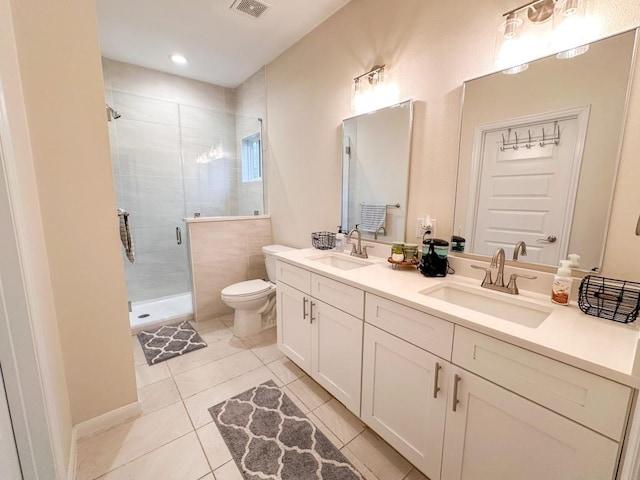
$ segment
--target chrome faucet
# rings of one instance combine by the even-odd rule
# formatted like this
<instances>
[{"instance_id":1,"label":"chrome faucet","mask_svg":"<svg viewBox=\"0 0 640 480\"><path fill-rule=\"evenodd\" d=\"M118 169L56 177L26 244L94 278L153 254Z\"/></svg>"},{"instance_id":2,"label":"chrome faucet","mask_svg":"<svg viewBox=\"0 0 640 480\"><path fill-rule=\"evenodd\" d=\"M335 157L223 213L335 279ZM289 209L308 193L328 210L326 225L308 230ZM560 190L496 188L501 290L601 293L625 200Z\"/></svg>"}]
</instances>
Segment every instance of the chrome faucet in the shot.
<instances>
[{"instance_id":1,"label":"chrome faucet","mask_svg":"<svg viewBox=\"0 0 640 480\"><path fill-rule=\"evenodd\" d=\"M485 276L481 284L482 287L510 294L518 294L519 292L516 282L517 278L521 277L532 280L538 278L534 276L518 274L511 274L509 282L505 287L504 282L504 275L505 253L503 248L498 248L494 253L490 266L488 268L475 265L471 265L472 268L484 270L485 272ZM492 268L497 268L496 278L495 283L492 279ZM518 242L521 243L524 245L524 242Z\"/></svg>"},{"instance_id":2,"label":"chrome faucet","mask_svg":"<svg viewBox=\"0 0 640 480\"><path fill-rule=\"evenodd\" d=\"M518 241L515 246L514 248L513 255L513 260L517 261L519 253L523 256L527 256L526 243L523 241Z\"/></svg>"},{"instance_id":3,"label":"chrome faucet","mask_svg":"<svg viewBox=\"0 0 640 480\"><path fill-rule=\"evenodd\" d=\"M505 252L503 248L497 248L493 255L491 263L489 268L497 268L496 279L494 283L495 287L504 287L504 270L505 256Z\"/></svg>"},{"instance_id":4,"label":"chrome faucet","mask_svg":"<svg viewBox=\"0 0 640 480\"><path fill-rule=\"evenodd\" d=\"M351 230L348 234L347 239L347 243L352 244L352 249L350 255L361 258L368 258L367 248L375 248L372 246L362 245L361 238L361 233L358 229L358 225L356 224L355 228ZM357 244L353 244L351 241L352 234L357 233Z\"/></svg>"}]
</instances>

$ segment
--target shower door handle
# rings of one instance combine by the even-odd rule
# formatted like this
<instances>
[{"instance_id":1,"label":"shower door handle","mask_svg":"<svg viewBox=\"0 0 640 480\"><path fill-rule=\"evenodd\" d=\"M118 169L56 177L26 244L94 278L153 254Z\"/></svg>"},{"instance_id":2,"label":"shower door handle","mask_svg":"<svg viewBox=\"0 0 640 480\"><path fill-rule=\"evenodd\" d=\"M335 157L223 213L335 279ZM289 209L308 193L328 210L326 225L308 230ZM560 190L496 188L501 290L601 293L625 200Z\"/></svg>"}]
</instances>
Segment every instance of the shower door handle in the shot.
<instances>
[{"instance_id":1,"label":"shower door handle","mask_svg":"<svg viewBox=\"0 0 640 480\"><path fill-rule=\"evenodd\" d=\"M181 229L180 227L176 227L176 236L177 244L180 245L182 244L182 236Z\"/></svg>"}]
</instances>

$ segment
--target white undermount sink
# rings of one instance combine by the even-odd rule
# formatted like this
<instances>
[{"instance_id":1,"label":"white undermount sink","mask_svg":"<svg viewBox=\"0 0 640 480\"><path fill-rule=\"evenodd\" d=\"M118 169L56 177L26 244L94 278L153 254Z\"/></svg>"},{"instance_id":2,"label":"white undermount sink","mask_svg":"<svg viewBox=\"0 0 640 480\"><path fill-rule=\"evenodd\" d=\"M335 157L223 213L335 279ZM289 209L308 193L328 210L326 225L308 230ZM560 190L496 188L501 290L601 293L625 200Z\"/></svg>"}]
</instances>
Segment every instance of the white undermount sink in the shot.
<instances>
[{"instance_id":1,"label":"white undermount sink","mask_svg":"<svg viewBox=\"0 0 640 480\"><path fill-rule=\"evenodd\" d=\"M458 284L446 283L435 288L425 289L418 293L461 307L524 326L532 328L538 328L553 310L550 308L523 300L515 295L497 293L484 289L480 289Z\"/></svg>"},{"instance_id":2,"label":"white undermount sink","mask_svg":"<svg viewBox=\"0 0 640 480\"><path fill-rule=\"evenodd\" d=\"M372 262L343 254L332 252L322 254L309 257L307 259L326 265L343 270L350 270L370 265L372 265Z\"/></svg>"}]
</instances>

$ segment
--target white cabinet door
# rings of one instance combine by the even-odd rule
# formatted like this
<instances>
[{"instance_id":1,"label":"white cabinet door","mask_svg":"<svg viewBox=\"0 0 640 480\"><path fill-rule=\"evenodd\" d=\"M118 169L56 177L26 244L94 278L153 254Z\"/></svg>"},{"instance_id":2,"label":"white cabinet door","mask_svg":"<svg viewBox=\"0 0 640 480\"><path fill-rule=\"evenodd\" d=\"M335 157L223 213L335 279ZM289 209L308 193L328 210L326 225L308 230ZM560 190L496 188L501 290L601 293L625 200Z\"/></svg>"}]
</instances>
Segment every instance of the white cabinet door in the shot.
<instances>
[{"instance_id":1,"label":"white cabinet door","mask_svg":"<svg viewBox=\"0 0 640 480\"><path fill-rule=\"evenodd\" d=\"M451 380L441 480L463 479L468 480L606 480L614 477L618 454L618 444L607 438L504 389L463 370L452 367Z\"/></svg>"},{"instance_id":2,"label":"white cabinet door","mask_svg":"<svg viewBox=\"0 0 640 480\"><path fill-rule=\"evenodd\" d=\"M450 367L449 363L409 343L366 323L364 333L362 419L428 477L434 479L440 478L440 474L447 400L447 378Z\"/></svg>"},{"instance_id":3,"label":"white cabinet door","mask_svg":"<svg viewBox=\"0 0 640 480\"><path fill-rule=\"evenodd\" d=\"M311 298L312 366L311 376L356 415L360 416L362 349L363 321L327 304Z\"/></svg>"},{"instance_id":4,"label":"white cabinet door","mask_svg":"<svg viewBox=\"0 0 640 480\"><path fill-rule=\"evenodd\" d=\"M310 303L309 297L297 290L283 283L279 282L277 286L277 336L278 348L308 374L311 370L311 348Z\"/></svg>"}]
</instances>

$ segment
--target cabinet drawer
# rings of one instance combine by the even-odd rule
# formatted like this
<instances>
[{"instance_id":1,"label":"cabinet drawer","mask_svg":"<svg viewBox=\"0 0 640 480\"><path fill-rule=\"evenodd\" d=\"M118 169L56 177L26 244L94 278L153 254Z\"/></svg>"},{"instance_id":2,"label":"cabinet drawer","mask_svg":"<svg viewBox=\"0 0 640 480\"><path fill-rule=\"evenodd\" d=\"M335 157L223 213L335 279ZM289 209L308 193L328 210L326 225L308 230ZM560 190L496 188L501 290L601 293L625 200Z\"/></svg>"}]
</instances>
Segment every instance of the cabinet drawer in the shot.
<instances>
[{"instance_id":1,"label":"cabinet drawer","mask_svg":"<svg viewBox=\"0 0 640 480\"><path fill-rule=\"evenodd\" d=\"M363 319L364 301L364 292L359 289L316 274L312 274L311 279L311 295L316 298L360 319Z\"/></svg>"},{"instance_id":2,"label":"cabinet drawer","mask_svg":"<svg viewBox=\"0 0 640 480\"><path fill-rule=\"evenodd\" d=\"M452 362L510 390L599 432L618 442L622 441L632 390L628 387L524 349L456 325Z\"/></svg>"},{"instance_id":3,"label":"cabinet drawer","mask_svg":"<svg viewBox=\"0 0 640 480\"><path fill-rule=\"evenodd\" d=\"M303 269L278 260L276 263L276 281L285 283L303 292L308 294L310 293L311 275L309 271Z\"/></svg>"},{"instance_id":4,"label":"cabinet drawer","mask_svg":"<svg viewBox=\"0 0 640 480\"><path fill-rule=\"evenodd\" d=\"M442 358L450 360L454 328L453 324L447 321L377 296L366 293L365 321L378 327Z\"/></svg>"}]
</instances>

